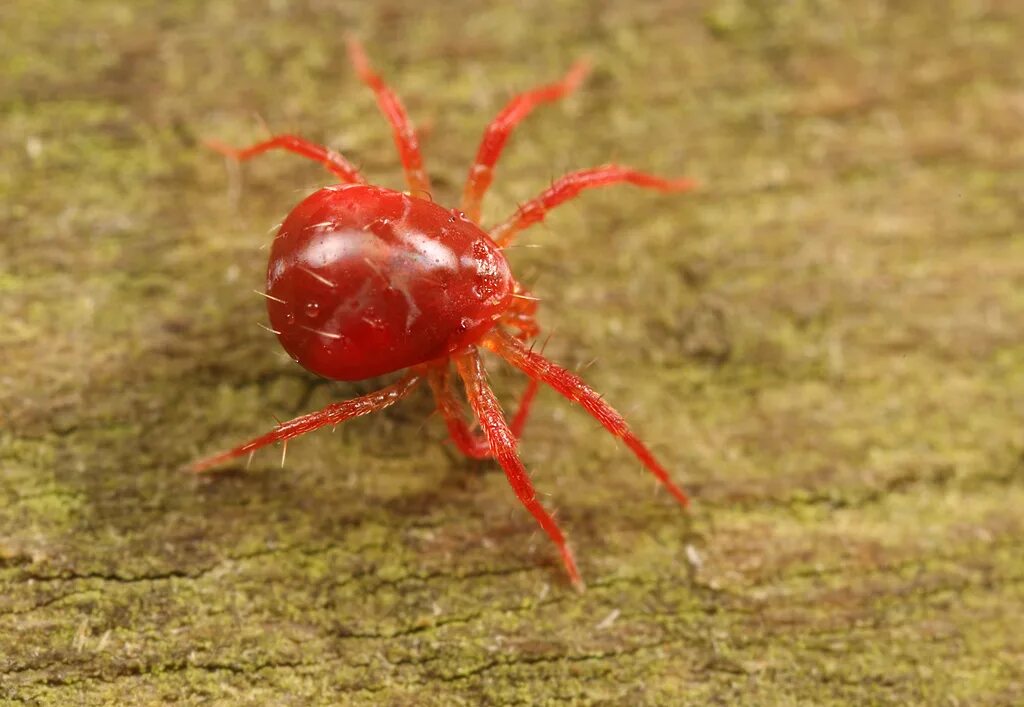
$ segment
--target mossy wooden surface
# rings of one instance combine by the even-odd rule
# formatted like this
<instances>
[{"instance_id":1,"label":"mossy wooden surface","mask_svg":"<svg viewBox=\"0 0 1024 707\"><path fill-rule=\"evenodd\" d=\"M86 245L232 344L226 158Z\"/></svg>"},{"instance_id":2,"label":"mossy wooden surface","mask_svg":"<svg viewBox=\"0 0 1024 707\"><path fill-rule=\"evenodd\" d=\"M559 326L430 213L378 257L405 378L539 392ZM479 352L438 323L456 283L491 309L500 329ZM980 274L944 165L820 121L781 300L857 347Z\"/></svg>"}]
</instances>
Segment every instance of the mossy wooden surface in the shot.
<instances>
[{"instance_id":1,"label":"mossy wooden surface","mask_svg":"<svg viewBox=\"0 0 1024 707\"><path fill-rule=\"evenodd\" d=\"M1024 482L1024 4L1012 0L560 3L258 1L249 4L7 0L0 9L0 360L0 700L43 705L165 702L232 704L1020 704L1024 699ZM345 62L342 36L358 32L421 128L438 201L453 202L484 124L513 92L558 76L577 56L590 55L597 69L579 95L535 114L512 139L485 213L491 223L565 171L614 159L665 175L692 174L706 185L699 195L668 198L623 187L581 197L533 230L511 254L517 272L541 296L550 357L578 368L621 409L696 498L688 518L614 440L550 392L541 395L521 452L575 545L589 589L582 597L569 589L553 552L492 465L467 463L454 454L425 394L381 415L293 442L283 471L273 450L219 477L198 481L177 471L183 462L260 432L282 418L373 387L318 382L287 359L259 323L268 231L304 193L329 181L317 166L283 154L234 168L199 144L205 136L240 144L262 137L260 122L338 147L381 185L402 184L388 129ZM495 387L509 401L522 382L494 365Z\"/></svg>"}]
</instances>

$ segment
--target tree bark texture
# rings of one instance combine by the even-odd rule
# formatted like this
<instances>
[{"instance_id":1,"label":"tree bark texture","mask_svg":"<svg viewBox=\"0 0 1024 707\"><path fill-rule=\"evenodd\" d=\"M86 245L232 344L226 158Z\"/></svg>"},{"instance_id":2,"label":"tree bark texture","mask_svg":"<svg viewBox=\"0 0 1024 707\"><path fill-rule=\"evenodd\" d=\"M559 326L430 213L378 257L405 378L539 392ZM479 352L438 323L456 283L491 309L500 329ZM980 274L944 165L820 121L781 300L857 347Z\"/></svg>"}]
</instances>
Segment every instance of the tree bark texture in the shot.
<instances>
[{"instance_id":1,"label":"tree bark texture","mask_svg":"<svg viewBox=\"0 0 1024 707\"><path fill-rule=\"evenodd\" d=\"M218 3L8 0L0 11L0 151L0 646L0 699L13 704L631 704L1020 704L1024 699L1024 553L1021 549L1024 499L1024 3L991 1L811 2L710 1L477 3L466 0ZM425 392L386 412L291 442L285 469L273 449L206 479L179 472L186 462L262 432L283 419L371 390L387 381L321 382L288 359L265 330L261 289L271 229L304 194L332 180L316 165L282 153L234 166L200 144L207 137L242 146L274 132L294 132L343 152L373 182L399 189L402 181L389 130L345 60L344 33L356 32L419 126L438 202L454 204L484 125L516 91L556 79L581 55L596 67L577 95L533 114L510 140L483 213L493 225L564 172L611 161L702 182L698 193L671 197L623 187L583 195L522 236L509 260L540 302L547 356L582 374L619 409L695 499L685 514L624 449L583 413L544 390L519 448L537 486L569 535L589 590L570 590L554 551L491 462L469 462L456 454ZM489 359L496 391L509 409L524 380Z\"/></svg>"}]
</instances>

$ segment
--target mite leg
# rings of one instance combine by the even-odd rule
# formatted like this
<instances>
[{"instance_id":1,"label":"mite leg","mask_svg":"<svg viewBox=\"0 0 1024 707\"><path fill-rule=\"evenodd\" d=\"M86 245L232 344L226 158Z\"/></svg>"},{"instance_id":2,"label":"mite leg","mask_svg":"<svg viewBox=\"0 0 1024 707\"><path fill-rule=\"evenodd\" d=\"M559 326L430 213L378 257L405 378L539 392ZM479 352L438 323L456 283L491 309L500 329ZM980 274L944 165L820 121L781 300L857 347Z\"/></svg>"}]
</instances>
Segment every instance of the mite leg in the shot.
<instances>
[{"instance_id":1,"label":"mite leg","mask_svg":"<svg viewBox=\"0 0 1024 707\"><path fill-rule=\"evenodd\" d=\"M349 58L361 80L374 91L379 108L392 126L394 140L398 149L408 185L411 192L430 193L430 181L424 169L417 135L401 101L393 91L372 68L362 45L357 39L349 37L347 41Z\"/></svg>"},{"instance_id":2,"label":"mite leg","mask_svg":"<svg viewBox=\"0 0 1024 707\"><path fill-rule=\"evenodd\" d=\"M520 283L516 282L514 288L510 305L502 319L503 323L518 330L517 338L524 342L537 337L540 330L535 318L538 308L539 299L531 295Z\"/></svg>"},{"instance_id":3,"label":"mite leg","mask_svg":"<svg viewBox=\"0 0 1024 707\"><path fill-rule=\"evenodd\" d=\"M526 342L536 338L541 332L535 318L538 300L530 295L520 284L516 283L514 299L508 311L502 320L503 324L518 330L515 335L518 340ZM519 439L522 435L534 399L539 389L539 384L535 379L529 378L519 402L519 406L510 426L515 437Z\"/></svg>"},{"instance_id":4,"label":"mite leg","mask_svg":"<svg viewBox=\"0 0 1024 707\"><path fill-rule=\"evenodd\" d=\"M515 338L504 332L494 329L484 340L482 344L534 379L542 381L567 398L579 404L610 432L624 441L646 468L650 470L684 508L690 503L686 495L671 479L666 469L656 460L651 452L633 433L622 416L608 404L578 376L554 364L542 356L531 351Z\"/></svg>"},{"instance_id":5,"label":"mite leg","mask_svg":"<svg viewBox=\"0 0 1024 707\"><path fill-rule=\"evenodd\" d=\"M451 385L451 379L447 364L443 366L431 369L428 374L428 381L436 399L438 408L445 420L449 435L460 451L466 456L472 459L485 459L491 457L491 451L485 436L473 433L462 414L462 404ZM530 379L520 399L518 410L510 426L514 437L518 439L521 435L529 413L531 405L538 389L537 381Z\"/></svg>"},{"instance_id":6,"label":"mite leg","mask_svg":"<svg viewBox=\"0 0 1024 707\"><path fill-rule=\"evenodd\" d=\"M524 466L517 453L516 440L504 417L497 399L487 383L486 375L476 349L456 357L456 366L466 388L470 404L484 431L493 457L499 462L519 500L532 515L558 548L571 582L579 591L584 588L572 553L562 532L553 518L537 500L535 491Z\"/></svg>"},{"instance_id":7,"label":"mite leg","mask_svg":"<svg viewBox=\"0 0 1024 707\"><path fill-rule=\"evenodd\" d=\"M452 387L448 362L443 365L430 369L428 373L428 381L437 402L437 406L445 420L450 437L462 453L471 459L484 459L490 457L490 449L484 437L473 433L467 424L462 412L462 404Z\"/></svg>"},{"instance_id":8,"label":"mite leg","mask_svg":"<svg viewBox=\"0 0 1024 707\"><path fill-rule=\"evenodd\" d=\"M234 148L213 140L206 140L204 145L226 156L242 161L273 149L284 149L321 163L344 183L366 183L354 166L338 153L294 135L280 135L245 148Z\"/></svg>"},{"instance_id":9,"label":"mite leg","mask_svg":"<svg viewBox=\"0 0 1024 707\"><path fill-rule=\"evenodd\" d=\"M194 462L187 466L185 470L197 473L202 472L222 463L247 454L268 445L293 438L327 425L336 425L348 420L387 408L406 396L420 381L419 375L409 374L397 382L378 391L343 402L329 405L321 410L281 423L269 432L237 447Z\"/></svg>"},{"instance_id":10,"label":"mite leg","mask_svg":"<svg viewBox=\"0 0 1024 707\"><path fill-rule=\"evenodd\" d=\"M519 401L519 406L510 426L513 435L517 440L521 437L535 397L539 389L539 383L533 378L528 379L527 385Z\"/></svg>"},{"instance_id":11,"label":"mite leg","mask_svg":"<svg viewBox=\"0 0 1024 707\"><path fill-rule=\"evenodd\" d=\"M619 183L630 183L634 185L666 192L679 192L691 190L696 186L696 182L685 178L673 180L664 179L617 165L606 165L599 167L572 172L558 179L546 190L537 197L523 204L511 218L491 230L490 236L501 247L507 247L518 232L542 220L547 212L556 206L576 197L582 190Z\"/></svg>"},{"instance_id":12,"label":"mite leg","mask_svg":"<svg viewBox=\"0 0 1024 707\"><path fill-rule=\"evenodd\" d=\"M481 202L492 181L494 168L513 129L540 104L557 100L573 92L590 71L586 61L578 61L561 81L536 88L513 97L486 129L465 185L462 202L462 209L473 222L479 221Z\"/></svg>"}]
</instances>

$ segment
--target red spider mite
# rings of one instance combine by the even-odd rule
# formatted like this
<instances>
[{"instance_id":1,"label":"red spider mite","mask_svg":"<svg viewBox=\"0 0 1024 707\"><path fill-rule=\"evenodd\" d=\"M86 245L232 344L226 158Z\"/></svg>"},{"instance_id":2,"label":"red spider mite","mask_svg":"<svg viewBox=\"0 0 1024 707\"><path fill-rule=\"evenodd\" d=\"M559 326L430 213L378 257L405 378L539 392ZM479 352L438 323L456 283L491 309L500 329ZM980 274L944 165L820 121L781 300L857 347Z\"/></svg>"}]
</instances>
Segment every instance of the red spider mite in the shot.
<instances>
[{"instance_id":1,"label":"red spider mite","mask_svg":"<svg viewBox=\"0 0 1024 707\"><path fill-rule=\"evenodd\" d=\"M311 194L288 215L272 243L265 294L272 329L293 359L312 372L329 379L353 381L407 369L399 380L377 391L280 423L272 431L234 448L191 463L190 471L201 472L261 448L394 405L425 380L429 384L454 444L472 459L494 458L501 466L518 498L558 548L572 584L580 589L584 586L566 538L550 513L542 506L516 448L540 381L579 405L624 443L684 508L689 500L645 445L632 432L621 415L579 377L544 358L526 343L538 336L537 301L513 276L503 251L522 230L542 220L549 210L587 189L623 182L666 192L683 192L696 186L690 179L667 180L613 164L569 173L520 207L512 217L485 232L477 223L482 199L492 180L493 169L514 127L540 104L557 100L574 91L589 71L587 63L577 62L562 80L515 96L487 127L464 188L461 209L446 210L428 198L432 187L423 166L417 135L400 100L372 68L360 43L348 40L348 55L361 80L373 90L379 107L391 125L408 184L407 193L368 185L353 165L340 154L292 135L281 135L241 150L210 142L211 148L240 161L273 149L284 149L321 163L342 181ZM510 425L489 385L478 351L483 347L528 375L528 384ZM450 371L452 362L482 433L468 423Z\"/></svg>"}]
</instances>

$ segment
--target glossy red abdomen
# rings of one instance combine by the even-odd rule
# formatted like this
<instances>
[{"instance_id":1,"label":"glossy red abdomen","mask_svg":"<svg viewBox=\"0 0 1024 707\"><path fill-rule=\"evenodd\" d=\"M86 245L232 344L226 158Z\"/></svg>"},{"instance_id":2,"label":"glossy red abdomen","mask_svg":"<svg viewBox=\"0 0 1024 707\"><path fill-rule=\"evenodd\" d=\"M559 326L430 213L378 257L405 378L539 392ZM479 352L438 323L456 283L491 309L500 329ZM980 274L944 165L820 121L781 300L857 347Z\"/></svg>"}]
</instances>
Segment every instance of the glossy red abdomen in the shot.
<instances>
[{"instance_id":1,"label":"glossy red abdomen","mask_svg":"<svg viewBox=\"0 0 1024 707\"><path fill-rule=\"evenodd\" d=\"M285 350L304 367L324 377L341 380L358 380L398 370L446 355L478 340L510 305L514 282L503 254L486 233L459 213L407 194L365 185L343 185L323 188L300 203L287 217L273 242L267 275L268 308L271 324Z\"/></svg>"}]
</instances>

